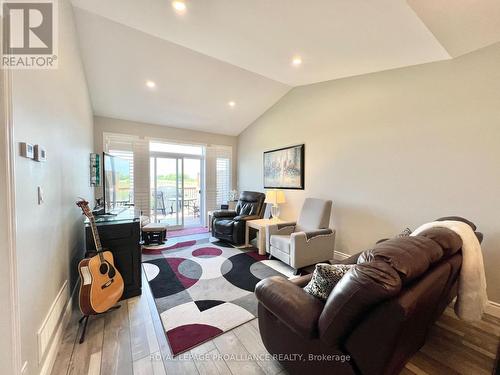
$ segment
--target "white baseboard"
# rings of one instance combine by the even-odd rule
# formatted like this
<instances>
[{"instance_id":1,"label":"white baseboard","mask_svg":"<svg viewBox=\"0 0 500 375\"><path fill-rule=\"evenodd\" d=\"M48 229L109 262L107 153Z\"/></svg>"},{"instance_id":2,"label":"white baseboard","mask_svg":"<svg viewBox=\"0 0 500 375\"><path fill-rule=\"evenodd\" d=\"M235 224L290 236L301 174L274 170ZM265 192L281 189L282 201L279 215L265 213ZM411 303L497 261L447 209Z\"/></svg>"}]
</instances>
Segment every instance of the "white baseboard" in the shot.
<instances>
[{"instance_id":1,"label":"white baseboard","mask_svg":"<svg viewBox=\"0 0 500 375\"><path fill-rule=\"evenodd\" d=\"M337 251L334 251L334 258L338 260L343 260L349 258L351 255Z\"/></svg>"},{"instance_id":2,"label":"white baseboard","mask_svg":"<svg viewBox=\"0 0 500 375\"><path fill-rule=\"evenodd\" d=\"M494 301L489 301L487 306L486 307L485 312L489 314L498 318L500 318L500 303L492 302Z\"/></svg>"},{"instance_id":3,"label":"white baseboard","mask_svg":"<svg viewBox=\"0 0 500 375\"><path fill-rule=\"evenodd\" d=\"M42 330L46 328L48 323L55 320L57 322L52 331L51 339L43 349L39 342L39 350L44 349L44 351L39 353L41 366L40 375L50 375L53 367L62 341L64 329L65 329L71 317L73 296L77 288L76 286L70 294L65 290L70 288L66 280L56 298L39 332L39 337ZM60 311L59 317L53 317L54 312L56 312ZM64 304L62 310L58 307L64 300Z\"/></svg>"}]
</instances>

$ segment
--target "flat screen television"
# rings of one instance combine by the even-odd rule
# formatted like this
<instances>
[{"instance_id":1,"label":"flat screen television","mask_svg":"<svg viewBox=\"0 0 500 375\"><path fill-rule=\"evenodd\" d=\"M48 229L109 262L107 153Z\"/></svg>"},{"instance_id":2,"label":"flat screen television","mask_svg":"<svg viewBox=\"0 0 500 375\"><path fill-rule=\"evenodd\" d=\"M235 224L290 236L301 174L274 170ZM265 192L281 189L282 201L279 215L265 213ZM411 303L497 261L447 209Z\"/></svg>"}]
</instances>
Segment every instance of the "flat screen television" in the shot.
<instances>
[{"instance_id":1,"label":"flat screen television","mask_svg":"<svg viewBox=\"0 0 500 375\"><path fill-rule=\"evenodd\" d=\"M124 208L132 205L131 189L130 188L131 184L130 161L105 153L103 153L103 181L104 213L108 214L112 214Z\"/></svg>"}]
</instances>

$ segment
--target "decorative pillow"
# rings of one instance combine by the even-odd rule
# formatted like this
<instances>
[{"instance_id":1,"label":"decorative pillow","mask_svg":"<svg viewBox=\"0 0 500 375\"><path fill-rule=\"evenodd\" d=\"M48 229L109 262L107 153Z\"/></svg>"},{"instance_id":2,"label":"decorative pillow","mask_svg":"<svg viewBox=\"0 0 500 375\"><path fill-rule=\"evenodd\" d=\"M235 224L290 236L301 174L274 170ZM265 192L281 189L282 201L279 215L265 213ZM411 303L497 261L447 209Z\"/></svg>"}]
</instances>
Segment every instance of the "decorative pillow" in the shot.
<instances>
[{"instance_id":1,"label":"decorative pillow","mask_svg":"<svg viewBox=\"0 0 500 375\"><path fill-rule=\"evenodd\" d=\"M333 289L345 273L349 271L354 265L352 264L347 265L341 264L323 264L321 263L316 265L310 282L303 288L307 293L324 301L326 300Z\"/></svg>"}]
</instances>

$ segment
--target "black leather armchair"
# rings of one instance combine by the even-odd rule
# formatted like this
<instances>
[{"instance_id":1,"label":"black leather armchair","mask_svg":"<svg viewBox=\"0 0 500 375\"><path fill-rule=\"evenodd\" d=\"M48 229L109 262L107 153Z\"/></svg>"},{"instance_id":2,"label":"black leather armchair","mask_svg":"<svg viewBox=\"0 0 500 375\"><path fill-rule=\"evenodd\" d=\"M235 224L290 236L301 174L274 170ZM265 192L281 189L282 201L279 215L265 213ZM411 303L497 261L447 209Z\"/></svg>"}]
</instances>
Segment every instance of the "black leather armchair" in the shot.
<instances>
[{"instance_id":1,"label":"black leather armchair","mask_svg":"<svg viewBox=\"0 0 500 375\"><path fill-rule=\"evenodd\" d=\"M263 217L265 209L265 194L260 192L242 191L237 204L235 210L224 210L214 211L212 218L212 236L219 239L224 240L237 245L244 243L245 239L245 229L247 220L261 219Z\"/></svg>"}]
</instances>

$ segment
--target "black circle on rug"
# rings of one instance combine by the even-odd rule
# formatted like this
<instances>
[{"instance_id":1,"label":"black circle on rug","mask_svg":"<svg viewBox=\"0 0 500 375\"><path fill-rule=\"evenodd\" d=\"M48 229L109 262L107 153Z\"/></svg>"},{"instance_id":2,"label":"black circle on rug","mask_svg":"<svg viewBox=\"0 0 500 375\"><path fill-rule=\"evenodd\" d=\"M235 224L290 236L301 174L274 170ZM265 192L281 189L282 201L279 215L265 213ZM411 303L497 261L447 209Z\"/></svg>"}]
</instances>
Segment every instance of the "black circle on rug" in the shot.
<instances>
[{"instance_id":1,"label":"black circle on rug","mask_svg":"<svg viewBox=\"0 0 500 375\"><path fill-rule=\"evenodd\" d=\"M175 294L184 291L189 284L196 282L196 279L191 280L188 276L183 275L179 273L178 266L185 262L184 266L187 270L189 267L200 268L195 270L191 271L193 275L202 273L201 266L192 260L188 259L180 259L175 258L173 259L168 259L175 264L179 263L175 270L172 268L167 259L163 257L143 262L144 263L148 263L156 266L159 270L158 275L149 281L150 287L154 298L160 298ZM191 281L188 285L182 283L184 279Z\"/></svg>"},{"instance_id":2,"label":"black circle on rug","mask_svg":"<svg viewBox=\"0 0 500 375\"><path fill-rule=\"evenodd\" d=\"M257 278L250 270L251 265L258 261L245 253L241 253L230 257L228 259L224 264L229 261L232 265L232 267L227 273L223 274L223 277L232 284L242 289L252 292L255 290L255 286L261 279Z\"/></svg>"}]
</instances>

